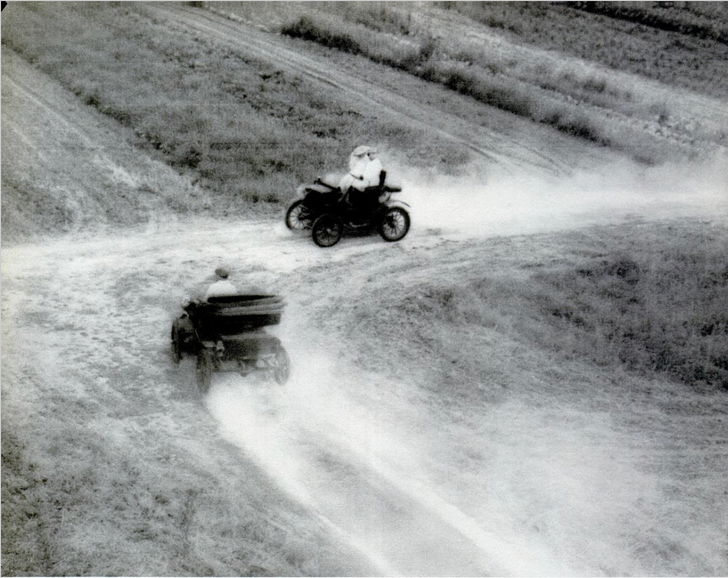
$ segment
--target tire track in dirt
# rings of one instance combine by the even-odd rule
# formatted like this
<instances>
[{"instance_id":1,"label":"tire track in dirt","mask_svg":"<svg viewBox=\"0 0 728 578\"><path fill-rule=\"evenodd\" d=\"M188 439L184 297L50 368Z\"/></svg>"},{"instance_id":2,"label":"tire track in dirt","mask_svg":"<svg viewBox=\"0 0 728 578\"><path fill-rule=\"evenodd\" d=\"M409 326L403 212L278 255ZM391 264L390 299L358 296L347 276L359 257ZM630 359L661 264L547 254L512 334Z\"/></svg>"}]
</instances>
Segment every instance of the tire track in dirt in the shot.
<instances>
[{"instance_id":1,"label":"tire track in dirt","mask_svg":"<svg viewBox=\"0 0 728 578\"><path fill-rule=\"evenodd\" d=\"M370 559L384 575L450 576L523 575L532 573L537 559L541 569L563 574L562 565L536 546L512 543L487 530L460 509L444 500L399 463L397 456L402 450L396 436L382 447L371 446L372 439L382 435L382 431L371 431L367 420L339 394L335 393L336 386L324 372L318 383L296 377L282 390L232 375L218 375L205 404L221 425L221 435L270 474L285 490ZM518 554L526 546L530 552L529 561L522 561ZM336 401L338 420L331 415L332 396ZM299 374L310 374L312 369L302 369Z\"/></svg>"},{"instance_id":2,"label":"tire track in dirt","mask_svg":"<svg viewBox=\"0 0 728 578\"><path fill-rule=\"evenodd\" d=\"M84 146L90 149L96 149L101 148L96 145L95 141L75 124L67 116L63 114L47 100L31 88L24 84L9 76L5 76L4 81L10 85L14 91L16 91L20 94L15 95L11 92L10 96L24 100L26 104L32 106L36 112L33 116L36 125L38 120L42 116L50 117L49 124L53 124L57 127L62 127L82 142ZM12 123L16 118L10 115L6 120Z\"/></svg>"},{"instance_id":3,"label":"tire track in dirt","mask_svg":"<svg viewBox=\"0 0 728 578\"><path fill-rule=\"evenodd\" d=\"M188 182L169 167L139 152L131 143L132 133L93 108L81 102L76 95L31 65L9 48L3 55L2 85L3 159L3 185L16 188L22 193L24 189L60 209L58 220L52 223L39 222L42 208L33 217L27 203L22 203L18 193L9 194L6 199L9 216L20 215L7 231L27 229L28 219L41 227L40 235L59 231L76 232L102 224L142 225L153 231L163 216L165 220L177 219L168 208L170 204L178 204L175 189L192 190Z\"/></svg>"},{"instance_id":4,"label":"tire track in dirt","mask_svg":"<svg viewBox=\"0 0 728 578\"><path fill-rule=\"evenodd\" d=\"M481 125L476 127L470 122L417 101L413 94L399 95L389 88L378 85L375 78L364 79L350 71L339 68L332 62L321 63L315 58L288 48L274 36L216 14L191 8L167 5L153 8L160 14L189 29L215 37L239 47L243 47L257 58L270 62L292 74L305 74L307 78L335 89L347 97L384 112L400 120L405 117L407 122L465 147L510 173L519 173L526 169L531 171L535 168L553 175L569 174L572 167L566 161L537 148Z\"/></svg>"}]
</instances>

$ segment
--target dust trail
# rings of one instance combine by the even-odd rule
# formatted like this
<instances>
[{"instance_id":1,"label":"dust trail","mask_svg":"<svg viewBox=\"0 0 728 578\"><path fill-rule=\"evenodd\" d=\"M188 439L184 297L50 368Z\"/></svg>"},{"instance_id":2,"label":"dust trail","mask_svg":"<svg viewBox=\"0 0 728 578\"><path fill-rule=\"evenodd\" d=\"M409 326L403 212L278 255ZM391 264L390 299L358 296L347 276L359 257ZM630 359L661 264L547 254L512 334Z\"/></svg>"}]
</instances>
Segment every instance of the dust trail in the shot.
<instances>
[{"instance_id":1,"label":"dust trail","mask_svg":"<svg viewBox=\"0 0 728 578\"><path fill-rule=\"evenodd\" d=\"M485 174L473 172L465 176L423 175L422 171L401 170L404 189L401 198L412 205L413 220L418 226L458 235L497 235L537 233L598 224L608 224L637 219L658 219L680 217L726 217L728 213L728 160L723 156L707 162L682 165L668 165L651 168L638 167L628 162L562 177L554 177L542 174L509 175L495 171Z\"/></svg>"},{"instance_id":2,"label":"dust trail","mask_svg":"<svg viewBox=\"0 0 728 578\"><path fill-rule=\"evenodd\" d=\"M222 435L270 474L271 478L336 533L365 555L382 575L572 575L663 574L679 568L688 573L704 566L704 544L716 543L715 529L706 518L690 521L691 534L686 536L670 522L682 519L680 498L664 493L659 478L636 467L649 455L660 461L661 438L650 435L637 439L614 425L608 412L592 413L569 407L532 406L532 401L514 399L484 412L478 426L453 424L407 399L407 387L344 365L311 344L301 345L287 339L295 374L286 386L230 374L216 374L206 405L218 422ZM462 444L483 455L462 461L457 451ZM671 543L682 550L678 562L662 555ZM670 469L672 464L665 460L660 467Z\"/></svg>"},{"instance_id":3,"label":"dust trail","mask_svg":"<svg viewBox=\"0 0 728 578\"><path fill-rule=\"evenodd\" d=\"M422 447L428 443L418 438L412 427L389 415L372 415L371 411L343 393L342 381L366 391L365 379L348 372L322 356L299 350L290 352L297 372L285 388L272 387L269 383L219 373L207 400L208 408L219 422L222 435L267 471L281 487L366 555L384 575L505 575L569 575L574 573L542 545L513 533L488 531L475 519L440 496L426 481L427 475L420 471Z\"/></svg>"}]
</instances>

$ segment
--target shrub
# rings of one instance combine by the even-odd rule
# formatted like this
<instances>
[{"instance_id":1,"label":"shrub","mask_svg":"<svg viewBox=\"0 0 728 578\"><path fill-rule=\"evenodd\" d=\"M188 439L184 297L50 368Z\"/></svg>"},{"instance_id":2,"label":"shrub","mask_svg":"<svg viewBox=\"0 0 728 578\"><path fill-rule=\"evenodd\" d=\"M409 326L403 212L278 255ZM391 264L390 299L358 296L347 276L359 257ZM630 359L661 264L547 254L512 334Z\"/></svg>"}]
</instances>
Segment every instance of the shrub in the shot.
<instances>
[{"instance_id":1,"label":"shrub","mask_svg":"<svg viewBox=\"0 0 728 578\"><path fill-rule=\"evenodd\" d=\"M328 28L318 25L308 16L303 16L296 22L285 26L281 29L281 33L292 37L312 41L327 47L354 54L361 54L362 50L358 43L348 34L332 31Z\"/></svg>"}]
</instances>

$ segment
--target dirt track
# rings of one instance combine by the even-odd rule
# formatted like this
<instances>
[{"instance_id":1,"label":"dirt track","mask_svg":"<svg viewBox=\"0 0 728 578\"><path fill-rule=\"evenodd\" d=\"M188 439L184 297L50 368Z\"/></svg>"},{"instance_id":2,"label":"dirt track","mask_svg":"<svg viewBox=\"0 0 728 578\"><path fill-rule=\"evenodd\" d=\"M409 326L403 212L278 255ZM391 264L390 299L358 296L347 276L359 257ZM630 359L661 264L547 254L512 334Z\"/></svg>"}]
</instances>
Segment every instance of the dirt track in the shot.
<instances>
[{"instance_id":1,"label":"dirt track","mask_svg":"<svg viewBox=\"0 0 728 578\"><path fill-rule=\"evenodd\" d=\"M240 459L256 462L276 483L364 555L382 574L437 575L616 573L641 573L653 570L628 559L616 559L614 568L590 566L584 557L569 562L532 535L518 535L518 524L489 519L475 499L450 500L449 486L418 460L444 438L427 430L423 416L407 397L414 384L393 382L336 359L338 336L319 332L315 320L333 301L343 304L363 286L414 283L424 278L447 280L449 260L488 251L491 238L655 217L710 216L723 198L708 179L675 187L674 195L656 195L674 175L643 176L624 164L621 183L604 186L599 174L566 174L566 162L531 142L483 128L474 134L462 119L442 113L379 86L376 90L360 79L285 48L285 42L251 31L244 38L234 33L239 27L217 17L161 9L178 23L238 44L288 70L303 71L353 98L370 100L394 115L404 115L482 153L500 168L486 187L474 180L443 179L425 185L406 173L405 198L413 204L413 230L403 242L387 245L377 238L347 238L333 250L321 251L308 239L290 234L280 222L211 223L197 218L184 223L153 222L146 230L70 237L53 242L3 247L3 418L21 424L50 390L96 406L119 405L98 412L88 425L99 434L154 445L167 438L198 455L207 455L212 476L218 475L215 450L195 439L194 426L203 416L191 380L191 359L174 368L169 357L168 331L178 306L221 261L243 276L244 283L288 296L286 319L277 331L291 352L294 374L286 390L234 376L217 376L205 404L222 437L240 448ZM47 81L21 63L3 79L3 104L13 112L3 118L4 134L16 135L36 168L64 163L48 156L72 149L76 176L99 170L99 177L133 184L141 179L138 166L103 151L112 135L99 135L94 113L68 105L68 94L45 98ZM604 455L624 441L607 420L588 423L588 417L573 415L565 446L587 433L590 439L606 438ZM80 204L93 202L93 179L83 177L73 192ZM576 485L579 475L604 476L603 464L581 460L584 469L566 477ZM501 424L491 439L509 433L518 413L499 407ZM605 484L606 489L626 499L623 509L638 498L626 486ZM553 504L542 504L543 510L524 513L534 527ZM684 571L722 569L718 561L681 567ZM579 549L581 528L572 527L568 548ZM573 521L568 511L574 504L555 501L567 525ZM547 415L535 414L521 424L526 432ZM628 471L625 479L637 480L645 490L653 483ZM153 425L140 434L141 417ZM569 154L577 157L582 147L576 142ZM378 397L382 391L392 392L390 400ZM449 217L445 207L462 209ZM529 457L525 436L522 459Z\"/></svg>"},{"instance_id":2,"label":"dirt track","mask_svg":"<svg viewBox=\"0 0 728 578\"><path fill-rule=\"evenodd\" d=\"M322 91L334 91L347 100L362 103L368 108L402 119L406 118L408 123L463 145L508 172L519 173L526 167L530 170L541 170L548 174L566 174L575 166L572 161L589 162L584 154L566 158L574 152L569 150L568 139L558 134L550 135L550 148L544 149L543 144L531 145L529 135L533 130L531 123L495 110L475 126L467 111L473 104L465 97L461 98L462 115L449 114L427 103L427 94L437 92L424 81L420 81L420 95L409 87L402 87L400 78L391 79L385 67L375 76L363 79L360 71L342 64L316 58L301 52L283 37L277 37L237 23L213 13L169 5L156 9L159 17L195 32L201 32L222 42L245 48L247 53L280 69L320 84ZM603 157L612 156L607 150L591 153Z\"/></svg>"}]
</instances>

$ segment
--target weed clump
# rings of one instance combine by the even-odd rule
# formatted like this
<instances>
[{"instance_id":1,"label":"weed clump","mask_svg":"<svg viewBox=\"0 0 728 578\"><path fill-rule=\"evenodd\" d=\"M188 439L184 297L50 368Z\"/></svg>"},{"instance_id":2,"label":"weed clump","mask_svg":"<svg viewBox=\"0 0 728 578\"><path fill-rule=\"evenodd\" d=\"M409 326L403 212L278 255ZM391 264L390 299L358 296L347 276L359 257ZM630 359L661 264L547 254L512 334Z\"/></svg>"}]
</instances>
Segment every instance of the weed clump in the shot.
<instances>
[{"instance_id":1,"label":"weed clump","mask_svg":"<svg viewBox=\"0 0 728 578\"><path fill-rule=\"evenodd\" d=\"M284 26L281 30L281 34L314 42L330 48L353 54L362 54L362 49L358 43L346 33L335 32L322 26L317 25L310 17L303 15L297 22Z\"/></svg>"},{"instance_id":2,"label":"weed clump","mask_svg":"<svg viewBox=\"0 0 728 578\"><path fill-rule=\"evenodd\" d=\"M719 240L706 236L681 245L680 239L668 240L659 249L614 249L597 257L539 270L522 279L482 277L454 286L445 283L421 285L394 304L409 322L409 341L425 357L436 355L443 347L440 335L478 336L481 340L508 339L525 345L527 349L548 350L564 360L579 360L599 367L620 366L644 376L659 375L703 390L728 389L728 259Z\"/></svg>"},{"instance_id":3,"label":"weed clump","mask_svg":"<svg viewBox=\"0 0 728 578\"><path fill-rule=\"evenodd\" d=\"M544 274L538 277L540 290L535 297L540 304L539 308L558 330L576 333L576 352L601 363L616 360L633 370L662 373L687 384L701 384L728 389L728 259L698 251L678 250L665 256L664 260L647 261L637 257L618 255L568 271Z\"/></svg>"}]
</instances>

